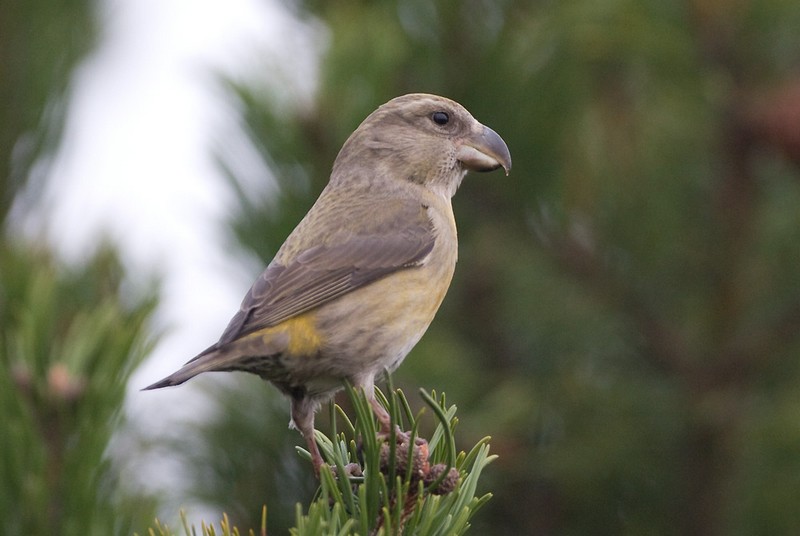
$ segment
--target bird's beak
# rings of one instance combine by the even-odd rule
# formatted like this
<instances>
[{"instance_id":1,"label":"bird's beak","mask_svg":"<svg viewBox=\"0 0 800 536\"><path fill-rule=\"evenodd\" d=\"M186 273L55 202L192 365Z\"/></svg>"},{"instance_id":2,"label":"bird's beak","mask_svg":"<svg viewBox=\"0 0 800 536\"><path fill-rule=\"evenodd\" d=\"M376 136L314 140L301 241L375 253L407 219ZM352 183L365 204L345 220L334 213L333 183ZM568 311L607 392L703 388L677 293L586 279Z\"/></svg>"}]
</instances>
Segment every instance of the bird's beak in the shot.
<instances>
[{"instance_id":1,"label":"bird's beak","mask_svg":"<svg viewBox=\"0 0 800 536\"><path fill-rule=\"evenodd\" d=\"M507 176L511 169L511 158L509 150L506 144L500 136L490 128L483 125L478 125L478 129L469 136L463 139L457 150L457 158L467 169L481 172L494 170L502 166Z\"/></svg>"}]
</instances>

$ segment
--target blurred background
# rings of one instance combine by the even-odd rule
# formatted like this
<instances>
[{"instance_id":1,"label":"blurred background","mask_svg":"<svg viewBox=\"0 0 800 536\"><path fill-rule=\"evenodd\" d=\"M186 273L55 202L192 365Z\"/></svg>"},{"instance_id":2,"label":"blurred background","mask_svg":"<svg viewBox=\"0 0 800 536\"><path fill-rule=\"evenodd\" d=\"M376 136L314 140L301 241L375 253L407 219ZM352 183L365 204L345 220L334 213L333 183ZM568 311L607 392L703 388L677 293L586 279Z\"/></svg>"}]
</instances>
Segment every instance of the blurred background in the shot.
<instances>
[{"instance_id":1,"label":"blurred background","mask_svg":"<svg viewBox=\"0 0 800 536\"><path fill-rule=\"evenodd\" d=\"M421 90L455 98L508 142L515 166L511 174L469 175L453 202L460 233L460 260L451 289L432 327L393 378L419 408L417 388L442 390L459 408L458 442L465 448L488 434L498 458L481 482L495 497L475 518L474 534L791 534L800 532L800 108L800 3L793 0L353 1L260 1L6 0L0 4L0 456L0 531L4 534L126 534L145 531L156 515L174 525L181 507L195 520L215 521L226 511L241 528L256 527L266 502L271 533L283 534L293 521L295 502L308 502L315 488L312 473L293 451L302 438L288 428L287 402L256 378L241 374L210 375L166 392L139 392L217 339L249 285L321 191L340 145L367 114L393 96Z\"/></svg>"}]
</instances>

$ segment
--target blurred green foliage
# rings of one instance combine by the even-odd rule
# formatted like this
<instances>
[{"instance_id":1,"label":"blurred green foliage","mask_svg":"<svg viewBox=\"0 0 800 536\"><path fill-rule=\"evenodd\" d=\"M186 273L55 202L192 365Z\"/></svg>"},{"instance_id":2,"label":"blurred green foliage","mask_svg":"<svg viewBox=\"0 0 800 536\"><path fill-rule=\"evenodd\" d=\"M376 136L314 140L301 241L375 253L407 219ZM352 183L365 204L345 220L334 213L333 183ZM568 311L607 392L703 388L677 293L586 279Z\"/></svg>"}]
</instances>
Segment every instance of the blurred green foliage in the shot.
<instances>
[{"instance_id":1,"label":"blurred green foliage","mask_svg":"<svg viewBox=\"0 0 800 536\"><path fill-rule=\"evenodd\" d=\"M0 213L0 423L0 533L10 536L40 534L79 535L127 534L143 519L152 519L156 505L148 497L131 497L120 494L119 471L108 459L112 435L122 425L122 403L130 375L151 348L154 337L148 321L157 300L154 288L138 288L129 282L113 248L105 244L81 261L69 266L57 258L44 239L15 235L15 223L8 218L12 204L26 195L33 201L53 155L59 146L73 69L94 43L93 3L83 0L11 0L2 3L0 22Z\"/></svg>"},{"instance_id":2,"label":"blurred green foliage","mask_svg":"<svg viewBox=\"0 0 800 536\"><path fill-rule=\"evenodd\" d=\"M0 524L3 534L107 534L112 530L129 533L136 515L151 516L153 505L140 497L128 502L116 493L118 473L105 457L114 431L119 427L123 397L129 376L151 347L147 321L155 303L154 298L133 298L121 294L122 270L112 251L103 250L81 267L67 268L55 261L48 252L17 244L4 244L0 250L0 410L5 427L0 437L0 479L4 483L0 497Z\"/></svg>"},{"instance_id":3,"label":"blurred green foliage","mask_svg":"<svg viewBox=\"0 0 800 536\"><path fill-rule=\"evenodd\" d=\"M41 186L53 152L59 142L66 113L67 101L72 71L77 62L93 47L97 31L94 18L93 3L87 0L3 0L0 6L0 100L3 104L0 108L0 227L4 222L12 202L20 195L26 183L36 187Z\"/></svg>"},{"instance_id":4,"label":"blurred green foliage","mask_svg":"<svg viewBox=\"0 0 800 536\"><path fill-rule=\"evenodd\" d=\"M797 395L800 318L800 142L796 133L800 118L800 4L783 0L661 2L656 0L499 1L295 2L297 17L324 23L330 34L312 107L286 107L287 88L233 86L254 141L273 167L280 186L279 198L264 202L240 188L242 210L232 223L242 243L268 261L324 185L339 147L365 115L399 93L422 91L443 94L458 101L507 140L515 165L511 175L469 176L453 201L460 231L460 260L451 290L431 329L395 375L398 385L439 387L461 402L464 425L459 432L472 440L490 433L499 459L486 474L495 497L476 520L478 534L736 534L791 533L800 530L800 517L792 506L800 480L800 452Z\"/></svg>"}]
</instances>

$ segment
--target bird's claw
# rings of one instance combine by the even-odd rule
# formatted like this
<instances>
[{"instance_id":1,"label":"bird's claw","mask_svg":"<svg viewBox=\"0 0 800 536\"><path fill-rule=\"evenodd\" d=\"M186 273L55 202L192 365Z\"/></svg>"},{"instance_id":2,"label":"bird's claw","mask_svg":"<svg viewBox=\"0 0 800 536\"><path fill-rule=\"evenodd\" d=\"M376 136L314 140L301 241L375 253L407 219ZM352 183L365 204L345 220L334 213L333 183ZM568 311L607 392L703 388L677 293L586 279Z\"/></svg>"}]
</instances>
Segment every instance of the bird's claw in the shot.
<instances>
[{"instance_id":1,"label":"bird's claw","mask_svg":"<svg viewBox=\"0 0 800 536\"><path fill-rule=\"evenodd\" d=\"M406 432L402 431L398 425L395 425L394 430L389 427L387 427L378 432L377 437L381 442L388 442L393 436L396 444L408 443L410 435L410 431Z\"/></svg>"}]
</instances>

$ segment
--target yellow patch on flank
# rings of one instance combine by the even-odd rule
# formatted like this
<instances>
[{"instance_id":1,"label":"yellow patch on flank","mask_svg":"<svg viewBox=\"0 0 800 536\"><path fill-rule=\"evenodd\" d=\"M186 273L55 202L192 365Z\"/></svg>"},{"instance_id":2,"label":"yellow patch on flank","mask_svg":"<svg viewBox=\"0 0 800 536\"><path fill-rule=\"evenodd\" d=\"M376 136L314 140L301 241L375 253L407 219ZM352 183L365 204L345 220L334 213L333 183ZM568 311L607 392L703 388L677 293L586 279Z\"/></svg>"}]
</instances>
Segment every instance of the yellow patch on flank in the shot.
<instances>
[{"instance_id":1,"label":"yellow patch on flank","mask_svg":"<svg viewBox=\"0 0 800 536\"><path fill-rule=\"evenodd\" d=\"M322 341L320 334L317 330L313 319L313 315L308 313L286 320L275 328L287 334L289 339L287 350L290 355L311 355L316 353L320 348Z\"/></svg>"}]
</instances>

